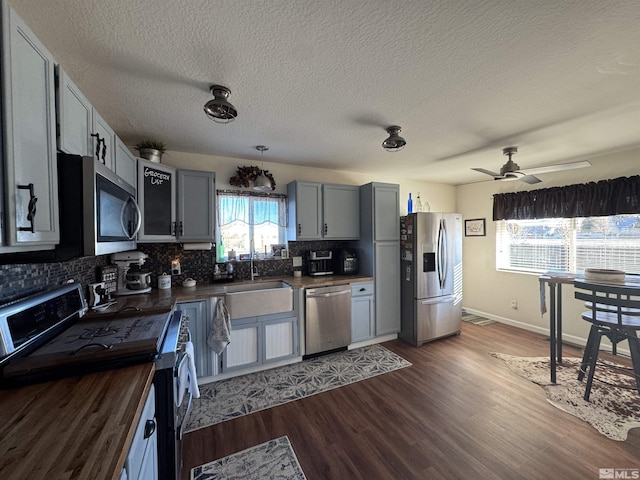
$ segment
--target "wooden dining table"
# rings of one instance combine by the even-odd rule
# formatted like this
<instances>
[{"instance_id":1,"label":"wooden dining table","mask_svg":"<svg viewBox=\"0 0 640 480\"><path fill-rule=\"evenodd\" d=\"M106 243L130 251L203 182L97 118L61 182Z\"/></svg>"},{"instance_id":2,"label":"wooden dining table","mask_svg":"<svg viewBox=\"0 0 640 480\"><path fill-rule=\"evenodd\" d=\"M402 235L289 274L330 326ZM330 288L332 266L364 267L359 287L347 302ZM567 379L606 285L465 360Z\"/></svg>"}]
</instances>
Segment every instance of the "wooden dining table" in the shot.
<instances>
[{"instance_id":1,"label":"wooden dining table","mask_svg":"<svg viewBox=\"0 0 640 480\"><path fill-rule=\"evenodd\" d=\"M544 315L546 308L545 288L548 284L549 290L549 324L550 346L550 379L551 383L556 383L556 374L557 364L562 363L562 285L569 284L573 285L576 280L585 280L584 273L561 272L548 272L539 276L541 301L541 313ZM640 288L640 275L635 275L626 274L624 282L609 282L590 280L592 282L610 285L615 285Z\"/></svg>"}]
</instances>

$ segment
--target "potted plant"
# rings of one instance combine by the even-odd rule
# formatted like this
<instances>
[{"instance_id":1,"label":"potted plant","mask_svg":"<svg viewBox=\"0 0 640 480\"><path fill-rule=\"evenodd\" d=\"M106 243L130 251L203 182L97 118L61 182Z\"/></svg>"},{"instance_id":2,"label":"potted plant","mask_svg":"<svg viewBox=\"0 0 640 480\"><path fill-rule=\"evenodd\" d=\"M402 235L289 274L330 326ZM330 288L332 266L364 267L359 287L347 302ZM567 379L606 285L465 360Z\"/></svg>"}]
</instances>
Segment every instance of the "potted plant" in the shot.
<instances>
[{"instance_id":1,"label":"potted plant","mask_svg":"<svg viewBox=\"0 0 640 480\"><path fill-rule=\"evenodd\" d=\"M160 163L162 155L166 150L166 146L163 142L151 139L145 139L136 144L136 148L139 152L141 157L156 163Z\"/></svg>"}]
</instances>

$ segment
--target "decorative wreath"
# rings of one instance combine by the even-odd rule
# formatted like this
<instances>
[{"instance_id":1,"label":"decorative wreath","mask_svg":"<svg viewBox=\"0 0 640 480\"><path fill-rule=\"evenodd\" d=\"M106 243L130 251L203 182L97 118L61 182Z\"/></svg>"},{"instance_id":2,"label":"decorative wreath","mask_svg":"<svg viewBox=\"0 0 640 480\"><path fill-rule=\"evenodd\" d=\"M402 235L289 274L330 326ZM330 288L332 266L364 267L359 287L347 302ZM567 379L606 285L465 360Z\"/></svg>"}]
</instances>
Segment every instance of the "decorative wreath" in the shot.
<instances>
[{"instance_id":1,"label":"decorative wreath","mask_svg":"<svg viewBox=\"0 0 640 480\"><path fill-rule=\"evenodd\" d=\"M272 174L267 170L262 170L257 166L241 167L237 167L236 175L232 176L229 181L230 185L237 187L249 188L255 181L258 176L262 173L270 180L272 190L275 190L276 183Z\"/></svg>"}]
</instances>

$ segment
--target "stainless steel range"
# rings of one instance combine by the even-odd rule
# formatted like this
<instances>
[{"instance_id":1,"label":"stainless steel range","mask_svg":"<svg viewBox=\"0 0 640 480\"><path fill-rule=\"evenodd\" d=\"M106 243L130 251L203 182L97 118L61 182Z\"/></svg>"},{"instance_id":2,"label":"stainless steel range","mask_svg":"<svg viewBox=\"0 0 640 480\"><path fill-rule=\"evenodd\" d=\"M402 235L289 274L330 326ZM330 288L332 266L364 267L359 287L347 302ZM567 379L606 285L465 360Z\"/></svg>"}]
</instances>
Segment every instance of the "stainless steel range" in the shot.
<instances>
[{"instance_id":1,"label":"stainless steel range","mask_svg":"<svg viewBox=\"0 0 640 480\"><path fill-rule=\"evenodd\" d=\"M69 284L51 291L29 297L0 308L0 386L5 388L111 369L146 362L155 362L156 417L158 432L158 470L160 479L179 480L181 472L181 440L191 406L191 394L188 381L178 374L189 360L185 352L190 336L186 318L178 311L149 314L129 310L121 313L86 317L87 307L80 284Z\"/></svg>"}]
</instances>

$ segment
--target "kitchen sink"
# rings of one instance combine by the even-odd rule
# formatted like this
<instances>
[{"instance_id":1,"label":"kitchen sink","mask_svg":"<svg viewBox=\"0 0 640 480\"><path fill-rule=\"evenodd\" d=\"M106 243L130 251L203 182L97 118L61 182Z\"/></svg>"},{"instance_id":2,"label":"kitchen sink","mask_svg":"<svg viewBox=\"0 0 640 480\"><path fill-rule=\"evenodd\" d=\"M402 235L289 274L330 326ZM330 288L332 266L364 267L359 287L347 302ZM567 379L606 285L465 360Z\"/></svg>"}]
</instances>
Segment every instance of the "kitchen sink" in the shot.
<instances>
[{"instance_id":1,"label":"kitchen sink","mask_svg":"<svg viewBox=\"0 0 640 480\"><path fill-rule=\"evenodd\" d=\"M281 281L260 281L249 283L225 286L225 302L232 319L242 318L291 311L293 310L293 288L288 283Z\"/></svg>"}]
</instances>

